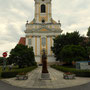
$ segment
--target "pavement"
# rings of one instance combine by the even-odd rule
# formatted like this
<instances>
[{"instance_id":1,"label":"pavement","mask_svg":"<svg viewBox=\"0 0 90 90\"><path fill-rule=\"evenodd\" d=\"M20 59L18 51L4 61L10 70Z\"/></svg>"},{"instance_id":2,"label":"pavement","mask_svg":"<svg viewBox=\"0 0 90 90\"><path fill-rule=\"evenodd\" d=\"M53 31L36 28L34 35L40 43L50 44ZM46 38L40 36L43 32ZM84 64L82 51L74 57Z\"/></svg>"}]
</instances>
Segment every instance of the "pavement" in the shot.
<instances>
[{"instance_id":1,"label":"pavement","mask_svg":"<svg viewBox=\"0 0 90 90\"><path fill-rule=\"evenodd\" d=\"M46 90L50 89L53 90L51 89L55 90L59 89L60 90L77 90L75 89L80 90L90 90L90 85L89 81L90 83L90 78L86 78L76 77L76 79L72 80L67 80L63 79L63 73L54 69L53 69L49 67L48 68L50 75L51 80L43 80L39 79L41 78L41 67L38 67L38 68L29 73L28 74L29 77L28 80L16 80L16 78L4 79L3 78L0 82L0 90L35 90L35 89L39 90L37 89L42 90Z\"/></svg>"}]
</instances>

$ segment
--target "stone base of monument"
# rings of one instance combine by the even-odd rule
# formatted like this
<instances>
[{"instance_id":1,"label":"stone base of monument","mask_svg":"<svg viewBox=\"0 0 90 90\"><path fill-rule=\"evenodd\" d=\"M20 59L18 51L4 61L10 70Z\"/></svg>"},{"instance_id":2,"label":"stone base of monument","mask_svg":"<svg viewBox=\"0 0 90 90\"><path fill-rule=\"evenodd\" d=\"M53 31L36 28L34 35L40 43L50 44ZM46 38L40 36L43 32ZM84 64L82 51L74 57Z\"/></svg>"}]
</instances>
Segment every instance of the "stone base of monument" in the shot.
<instances>
[{"instance_id":1,"label":"stone base of monument","mask_svg":"<svg viewBox=\"0 0 90 90\"><path fill-rule=\"evenodd\" d=\"M41 76L41 80L51 80L50 75L49 73L42 73Z\"/></svg>"}]
</instances>

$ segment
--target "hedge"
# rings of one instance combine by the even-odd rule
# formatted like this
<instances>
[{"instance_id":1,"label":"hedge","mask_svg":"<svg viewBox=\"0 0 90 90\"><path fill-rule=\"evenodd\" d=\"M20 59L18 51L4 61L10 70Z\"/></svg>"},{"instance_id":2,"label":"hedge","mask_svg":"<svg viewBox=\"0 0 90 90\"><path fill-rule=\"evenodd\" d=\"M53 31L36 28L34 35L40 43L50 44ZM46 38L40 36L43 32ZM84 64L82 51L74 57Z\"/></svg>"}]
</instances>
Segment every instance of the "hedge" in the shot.
<instances>
[{"instance_id":1,"label":"hedge","mask_svg":"<svg viewBox=\"0 0 90 90\"><path fill-rule=\"evenodd\" d=\"M63 72L70 72L76 74L76 76L83 77L90 77L90 70L81 70L73 68L63 67L65 66L52 65L51 67Z\"/></svg>"},{"instance_id":2,"label":"hedge","mask_svg":"<svg viewBox=\"0 0 90 90\"><path fill-rule=\"evenodd\" d=\"M35 69L36 67L37 69L37 66L33 66L31 67L20 69L19 69L8 71L1 72L1 78L8 78L17 77L15 76L19 73L24 73L22 72L26 73L31 71Z\"/></svg>"}]
</instances>

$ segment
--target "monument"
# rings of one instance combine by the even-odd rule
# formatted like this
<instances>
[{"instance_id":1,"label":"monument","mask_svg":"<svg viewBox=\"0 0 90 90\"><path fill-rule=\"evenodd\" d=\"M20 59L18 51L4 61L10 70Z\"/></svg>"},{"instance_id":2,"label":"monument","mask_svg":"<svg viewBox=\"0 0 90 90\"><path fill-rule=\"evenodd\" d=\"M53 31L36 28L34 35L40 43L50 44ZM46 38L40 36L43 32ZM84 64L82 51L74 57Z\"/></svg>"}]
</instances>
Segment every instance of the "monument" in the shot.
<instances>
[{"instance_id":1,"label":"monument","mask_svg":"<svg viewBox=\"0 0 90 90\"><path fill-rule=\"evenodd\" d=\"M47 56L45 52L45 50L43 50L42 59L42 68L41 79L46 80L50 80L50 75L47 68Z\"/></svg>"}]
</instances>

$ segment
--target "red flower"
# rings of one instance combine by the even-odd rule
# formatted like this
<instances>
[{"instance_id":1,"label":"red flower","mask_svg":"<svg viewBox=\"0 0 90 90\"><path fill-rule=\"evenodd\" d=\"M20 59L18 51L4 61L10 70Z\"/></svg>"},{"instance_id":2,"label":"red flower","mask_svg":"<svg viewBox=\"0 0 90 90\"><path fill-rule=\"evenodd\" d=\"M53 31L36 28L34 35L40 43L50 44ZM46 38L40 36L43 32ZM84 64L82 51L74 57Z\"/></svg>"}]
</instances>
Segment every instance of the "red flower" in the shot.
<instances>
[{"instance_id":1,"label":"red flower","mask_svg":"<svg viewBox=\"0 0 90 90\"><path fill-rule=\"evenodd\" d=\"M68 75L71 75L73 73L70 72L68 72L64 74Z\"/></svg>"}]
</instances>

